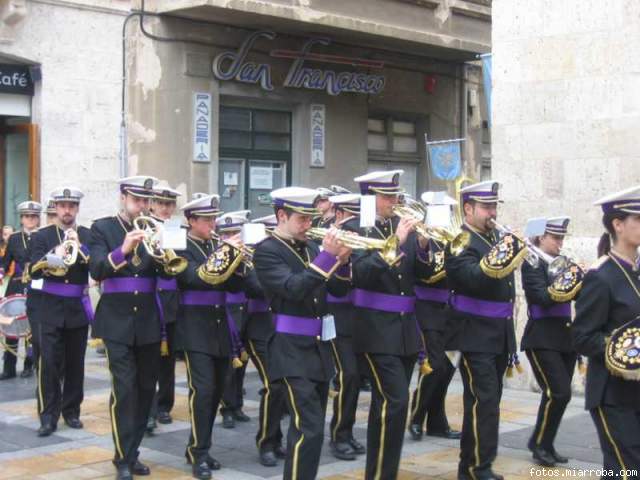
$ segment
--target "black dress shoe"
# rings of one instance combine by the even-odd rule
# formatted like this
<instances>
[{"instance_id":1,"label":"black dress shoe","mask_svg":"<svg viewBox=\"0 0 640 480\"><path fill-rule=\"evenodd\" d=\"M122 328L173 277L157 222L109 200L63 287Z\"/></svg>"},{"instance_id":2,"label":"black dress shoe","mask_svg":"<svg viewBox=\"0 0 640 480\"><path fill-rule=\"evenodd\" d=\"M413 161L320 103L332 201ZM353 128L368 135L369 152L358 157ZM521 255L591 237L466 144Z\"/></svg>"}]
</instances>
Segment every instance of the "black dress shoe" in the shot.
<instances>
[{"instance_id":1,"label":"black dress shoe","mask_svg":"<svg viewBox=\"0 0 640 480\"><path fill-rule=\"evenodd\" d=\"M33 376L33 367L27 367L29 368L24 368L20 375L21 378L28 378L32 376Z\"/></svg>"},{"instance_id":2,"label":"black dress shoe","mask_svg":"<svg viewBox=\"0 0 640 480\"><path fill-rule=\"evenodd\" d=\"M286 457L286 450L282 445L278 444L274 449L274 453L277 458L281 459L285 459Z\"/></svg>"},{"instance_id":3,"label":"black dress shoe","mask_svg":"<svg viewBox=\"0 0 640 480\"><path fill-rule=\"evenodd\" d=\"M274 452L271 450L267 450L265 451L261 451L260 454L260 464L266 467L273 467L277 466L278 462Z\"/></svg>"},{"instance_id":4,"label":"black dress shoe","mask_svg":"<svg viewBox=\"0 0 640 480\"><path fill-rule=\"evenodd\" d=\"M408 430L413 440L417 441L421 441L421 440L423 436L423 432L421 426L422 425L412 423L411 425L410 423Z\"/></svg>"},{"instance_id":5,"label":"black dress shoe","mask_svg":"<svg viewBox=\"0 0 640 480\"><path fill-rule=\"evenodd\" d=\"M210 467L206 461L203 461L197 464L192 465L192 476L197 479L204 480L211 479L212 476Z\"/></svg>"},{"instance_id":6,"label":"black dress shoe","mask_svg":"<svg viewBox=\"0 0 640 480\"><path fill-rule=\"evenodd\" d=\"M210 470L220 470L222 467L219 461L209 455L207 455L205 459L205 461L207 464ZM192 463L188 455L185 455L188 464L192 464Z\"/></svg>"},{"instance_id":7,"label":"black dress shoe","mask_svg":"<svg viewBox=\"0 0 640 480\"><path fill-rule=\"evenodd\" d=\"M50 423L46 423L41 425L37 432L38 437L47 437L54 433L56 431L56 427L54 424Z\"/></svg>"},{"instance_id":8,"label":"black dress shoe","mask_svg":"<svg viewBox=\"0 0 640 480\"><path fill-rule=\"evenodd\" d=\"M83 424L79 418L77 417L67 417L69 418L64 418L64 421L67 426L73 429L81 429L83 428Z\"/></svg>"},{"instance_id":9,"label":"black dress shoe","mask_svg":"<svg viewBox=\"0 0 640 480\"><path fill-rule=\"evenodd\" d=\"M133 478L130 468L128 465L118 465L117 467L116 480L132 480Z\"/></svg>"},{"instance_id":10,"label":"black dress shoe","mask_svg":"<svg viewBox=\"0 0 640 480\"><path fill-rule=\"evenodd\" d=\"M438 437L448 439L457 440L461 438L461 432L449 428L443 431L426 431L428 436Z\"/></svg>"},{"instance_id":11,"label":"black dress shoe","mask_svg":"<svg viewBox=\"0 0 640 480\"><path fill-rule=\"evenodd\" d=\"M567 463L569 462L569 458L559 454L555 449L550 450L550 452L557 463Z\"/></svg>"},{"instance_id":12,"label":"black dress shoe","mask_svg":"<svg viewBox=\"0 0 640 480\"><path fill-rule=\"evenodd\" d=\"M157 424L155 418L151 417L149 417L147 422L146 429L146 433L148 434L152 434L157 427Z\"/></svg>"},{"instance_id":13,"label":"black dress shoe","mask_svg":"<svg viewBox=\"0 0 640 480\"><path fill-rule=\"evenodd\" d=\"M159 411L157 414L156 418L159 424L171 424L172 422L172 418L169 412Z\"/></svg>"},{"instance_id":14,"label":"black dress shoe","mask_svg":"<svg viewBox=\"0 0 640 480\"><path fill-rule=\"evenodd\" d=\"M549 452L543 448L539 446L535 446L532 450L533 457L539 465L548 467L552 467L556 465L556 461L553 455Z\"/></svg>"},{"instance_id":15,"label":"black dress shoe","mask_svg":"<svg viewBox=\"0 0 640 480\"><path fill-rule=\"evenodd\" d=\"M331 442L330 446L333 456L341 460L351 461L356 459L356 455L354 450L349 443L345 442Z\"/></svg>"},{"instance_id":16,"label":"black dress shoe","mask_svg":"<svg viewBox=\"0 0 640 480\"><path fill-rule=\"evenodd\" d=\"M143 476L151 475L150 474L151 472L149 467L138 460L136 460L131 466L130 470L131 470L134 475Z\"/></svg>"},{"instance_id":17,"label":"black dress shoe","mask_svg":"<svg viewBox=\"0 0 640 480\"><path fill-rule=\"evenodd\" d=\"M222 414L223 419L222 422L222 427L226 429L230 429L235 428L235 420L233 416L230 412L226 412Z\"/></svg>"},{"instance_id":18,"label":"black dress shoe","mask_svg":"<svg viewBox=\"0 0 640 480\"><path fill-rule=\"evenodd\" d=\"M357 455L365 454L366 453L366 449L364 445L363 445L353 437L351 437L349 441L349 443Z\"/></svg>"},{"instance_id":19,"label":"black dress shoe","mask_svg":"<svg viewBox=\"0 0 640 480\"><path fill-rule=\"evenodd\" d=\"M2 380L6 380L11 379L16 377L16 373L15 371L11 372L8 372L4 371L0 376L0 381Z\"/></svg>"},{"instance_id":20,"label":"black dress shoe","mask_svg":"<svg viewBox=\"0 0 640 480\"><path fill-rule=\"evenodd\" d=\"M364 378L361 380L360 387L360 391L369 392L371 392L371 384L369 380L369 379Z\"/></svg>"},{"instance_id":21,"label":"black dress shoe","mask_svg":"<svg viewBox=\"0 0 640 480\"><path fill-rule=\"evenodd\" d=\"M249 422L251 417L247 416L240 408L233 411L233 416L236 421L243 422Z\"/></svg>"}]
</instances>

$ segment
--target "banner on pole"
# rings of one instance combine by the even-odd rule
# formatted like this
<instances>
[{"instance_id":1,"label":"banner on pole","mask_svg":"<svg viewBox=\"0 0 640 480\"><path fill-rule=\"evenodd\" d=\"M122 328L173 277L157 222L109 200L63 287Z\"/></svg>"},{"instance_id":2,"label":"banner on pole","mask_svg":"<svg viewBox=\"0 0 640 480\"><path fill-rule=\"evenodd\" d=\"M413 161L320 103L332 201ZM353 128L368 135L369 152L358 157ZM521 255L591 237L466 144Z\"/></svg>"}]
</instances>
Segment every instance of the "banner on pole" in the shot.
<instances>
[{"instance_id":1,"label":"banner on pole","mask_svg":"<svg viewBox=\"0 0 640 480\"><path fill-rule=\"evenodd\" d=\"M461 161L461 154L460 143L466 139L451 139L453 140L434 141L430 142L426 140L426 146L429 154L431 169L436 177L442 180L449 181L454 180L460 175L462 170Z\"/></svg>"}]
</instances>

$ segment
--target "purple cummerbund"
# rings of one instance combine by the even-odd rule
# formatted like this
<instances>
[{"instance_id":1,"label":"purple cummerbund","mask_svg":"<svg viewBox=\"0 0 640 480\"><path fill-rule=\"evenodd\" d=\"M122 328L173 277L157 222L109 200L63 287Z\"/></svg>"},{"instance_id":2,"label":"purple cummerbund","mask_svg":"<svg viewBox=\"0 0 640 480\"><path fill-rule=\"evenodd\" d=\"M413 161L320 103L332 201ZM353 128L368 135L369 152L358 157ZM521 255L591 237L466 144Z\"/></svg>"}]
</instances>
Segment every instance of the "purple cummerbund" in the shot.
<instances>
[{"instance_id":1,"label":"purple cummerbund","mask_svg":"<svg viewBox=\"0 0 640 480\"><path fill-rule=\"evenodd\" d=\"M406 296L387 294L361 289L355 289L353 292L353 304L358 307L371 309L394 313L412 313L415 309L415 302L416 298L413 296Z\"/></svg>"},{"instance_id":2,"label":"purple cummerbund","mask_svg":"<svg viewBox=\"0 0 640 480\"><path fill-rule=\"evenodd\" d=\"M177 280L174 278L170 279L158 278L157 281L156 286L158 290L167 291L173 291L177 290Z\"/></svg>"},{"instance_id":3,"label":"purple cummerbund","mask_svg":"<svg viewBox=\"0 0 640 480\"><path fill-rule=\"evenodd\" d=\"M220 306L225 305L225 292L220 291L192 290L181 291L180 303L184 305L201 306L214 306L212 305Z\"/></svg>"},{"instance_id":4,"label":"purple cummerbund","mask_svg":"<svg viewBox=\"0 0 640 480\"><path fill-rule=\"evenodd\" d=\"M297 316L282 314L276 314L273 318L275 329L276 332L296 335L313 336L317 336L321 335L322 329L322 320L318 318Z\"/></svg>"},{"instance_id":5,"label":"purple cummerbund","mask_svg":"<svg viewBox=\"0 0 640 480\"><path fill-rule=\"evenodd\" d=\"M463 295L453 295L451 298L451 305L456 311L489 318L500 318L505 319L513 317L513 303L507 302L490 301L477 299Z\"/></svg>"},{"instance_id":6,"label":"purple cummerbund","mask_svg":"<svg viewBox=\"0 0 640 480\"><path fill-rule=\"evenodd\" d=\"M236 304L243 304L247 302L247 298L244 292L240 292L236 293L226 292L225 295L225 300L227 305Z\"/></svg>"},{"instance_id":7,"label":"purple cummerbund","mask_svg":"<svg viewBox=\"0 0 640 480\"><path fill-rule=\"evenodd\" d=\"M75 297L79 298L83 296L87 285L75 284L70 284L47 281L45 280L42 287L41 291L53 295L64 297Z\"/></svg>"},{"instance_id":8,"label":"purple cummerbund","mask_svg":"<svg viewBox=\"0 0 640 480\"><path fill-rule=\"evenodd\" d=\"M444 304L448 302L450 295L449 290L437 288L421 286L415 285L414 289L416 297L418 300L434 302Z\"/></svg>"},{"instance_id":9,"label":"purple cummerbund","mask_svg":"<svg viewBox=\"0 0 640 480\"><path fill-rule=\"evenodd\" d=\"M269 311L269 305L267 301L262 299L249 299L247 308L249 313L263 313Z\"/></svg>"},{"instance_id":10,"label":"purple cummerbund","mask_svg":"<svg viewBox=\"0 0 640 480\"><path fill-rule=\"evenodd\" d=\"M538 319L548 317L571 317L571 305L568 301L567 303L560 303L551 307L543 307L539 305L529 305L529 311L530 317L533 319Z\"/></svg>"},{"instance_id":11,"label":"purple cummerbund","mask_svg":"<svg viewBox=\"0 0 640 480\"><path fill-rule=\"evenodd\" d=\"M337 297L327 293L326 299L328 303L335 304L351 304L353 300L352 296L353 298L352 292L349 292L348 294L342 297Z\"/></svg>"},{"instance_id":12,"label":"purple cummerbund","mask_svg":"<svg viewBox=\"0 0 640 480\"><path fill-rule=\"evenodd\" d=\"M125 293L132 293L136 292L141 293L154 293L156 289L156 279L147 277L117 277L105 279L102 283L102 294Z\"/></svg>"}]
</instances>

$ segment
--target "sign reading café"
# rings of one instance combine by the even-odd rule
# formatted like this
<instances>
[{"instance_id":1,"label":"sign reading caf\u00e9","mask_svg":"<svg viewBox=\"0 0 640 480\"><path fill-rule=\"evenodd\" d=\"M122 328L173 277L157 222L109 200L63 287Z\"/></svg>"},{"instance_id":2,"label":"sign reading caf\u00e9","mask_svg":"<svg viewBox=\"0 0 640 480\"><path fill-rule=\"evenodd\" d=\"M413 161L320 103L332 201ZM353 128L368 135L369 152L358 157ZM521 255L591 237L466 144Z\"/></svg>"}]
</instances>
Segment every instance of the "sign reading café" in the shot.
<instances>
[{"instance_id":1,"label":"sign reading caf\u00e9","mask_svg":"<svg viewBox=\"0 0 640 480\"><path fill-rule=\"evenodd\" d=\"M269 56L276 58L284 58L292 60L283 83L283 87L322 90L333 96L346 92L378 95L385 87L385 77L381 75L352 71L339 71L310 67L304 62L339 64L370 69L382 69L385 63L375 60L317 53L311 52L315 45L329 45L331 40L324 38L310 38L303 45L301 50L271 50ZM267 63L256 63L246 59L255 42L262 37L272 41L277 35L270 31L259 31L250 34L236 51L225 51L215 57L212 64L213 75L220 80L233 80L245 83L259 84L262 89L269 91L274 89L271 66Z\"/></svg>"}]
</instances>

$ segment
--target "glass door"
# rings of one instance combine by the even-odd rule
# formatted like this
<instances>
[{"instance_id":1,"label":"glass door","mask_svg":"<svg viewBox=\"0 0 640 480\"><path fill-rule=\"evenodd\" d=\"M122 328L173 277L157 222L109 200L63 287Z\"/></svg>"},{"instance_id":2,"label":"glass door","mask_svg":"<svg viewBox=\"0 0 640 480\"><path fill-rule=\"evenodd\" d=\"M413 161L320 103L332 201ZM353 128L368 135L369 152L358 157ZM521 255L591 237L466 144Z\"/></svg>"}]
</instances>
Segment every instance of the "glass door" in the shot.
<instances>
[{"instance_id":1,"label":"glass door","mask_svg":"<svg viewBox=\"0 0 640 480\"><path fill-rule=\"evenodd\" d=\"M246 192L245 189L245 159L237 158L221 158L219 165L218 191L221 198L221 209L225 212L240 210L244 209Z\"/></svg>"},{"instance_id":2,"label":"glass door","mask_svg":"<svg viewBox=\"0 0 640 480\"><path fill-rule=\"evenodd\" d=\"M249 188L247 202L247 208L252 211L252 218L259 218L273 213L269 193L273 190L286 186L287 172L287 166L285 161L269 161L249 159L248 178L248 182Z\"/></svg>"}]
</instances>

